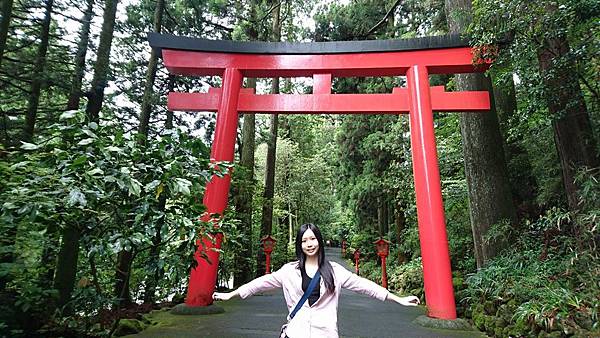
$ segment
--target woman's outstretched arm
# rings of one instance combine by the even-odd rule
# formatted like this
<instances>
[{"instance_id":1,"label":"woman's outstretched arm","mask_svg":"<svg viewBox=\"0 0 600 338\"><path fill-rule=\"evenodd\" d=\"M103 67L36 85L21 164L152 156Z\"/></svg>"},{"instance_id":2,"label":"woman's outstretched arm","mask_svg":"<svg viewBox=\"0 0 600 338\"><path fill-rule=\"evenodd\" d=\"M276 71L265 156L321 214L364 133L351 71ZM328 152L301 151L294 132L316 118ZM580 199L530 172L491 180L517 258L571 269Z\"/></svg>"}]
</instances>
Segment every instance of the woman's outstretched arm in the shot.
<instances>
[{"instance_id":1,"label":"woman's outstretched arm","mask_svg":"<svg viewBox=\"0 0 600 338\"><path fill-rule=\"evenodd\" d=\"M228 300L238 296L244 299L257 293L260 292L282 287L282 281L284 276L291 265L288 263L278 270L272 273L257 278L241 286L236 290L226 293L215 292L213 295L213 300Z\"/></svg>"},{"instance_id":2,"label":"woman's outstretched arm","mask_svg":"<svg viewBox=\"0 0 600 338\"><path fill-rule=\"evenodd\" d=\"M415 306L419 304L419 300L416 296L399 297L393 294L386 289L375 283L369 280L352 273L337 263L331 263L335 268L335 272L338 278L341 283L341 287L376 298L383 301L386 300L392 301L405 306Z\"/></svg>"}]
</instances>

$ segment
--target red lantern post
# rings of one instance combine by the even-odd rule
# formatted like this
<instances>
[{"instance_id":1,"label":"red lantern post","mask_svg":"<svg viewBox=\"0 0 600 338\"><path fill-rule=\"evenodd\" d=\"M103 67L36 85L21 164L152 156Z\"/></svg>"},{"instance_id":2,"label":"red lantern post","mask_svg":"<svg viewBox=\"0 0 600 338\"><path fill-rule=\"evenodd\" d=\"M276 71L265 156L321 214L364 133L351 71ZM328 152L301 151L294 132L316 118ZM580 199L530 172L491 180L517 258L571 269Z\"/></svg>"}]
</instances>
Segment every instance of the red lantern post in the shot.
<instances>
[{"instance_id":1,"label":"red lantern post","mask_svg":"<svg viewBox=\"0 0 600 338\"><path fill-rule=\"evenodd\" d=\"M273 251L276 241L274 238L269 235L262 237L261 241L263 248L263 250L266 256L266 265L265 274L270 274L270 256L272 251Z\"/></svg>"},{"instance_id":2,"label":"red lantern post","mask_svg":"<svg viewBox=\"0 0 600 338\"><path fill-rule=\"evenodd\" d=\"M381 238L374 242L374 245L375 243L377 249L377 253L381 259L382 261L382 286L387 289L387 282L386 259L387 255L388 257L389 251L389 246L390 242L382 238Z\"/></svg>"},{"instance_id":3,"label":"red lantern post","mask_svg":"<svg viewBox=\"0 0 600 338\"><path fill-rule=\"evenodd\" d=\"M346 252L346 248L347 244L346 240L342 240L342 257L345 256Z\"/></svg>"},{"instance_id":4,"label":"red lantern post","mask_svg":"<svg viewBox=\"0 0 600 338\"><path fill-rule=\"evenodd\" d=\"M359 268L360 250L358 249L356 249L354 253L355 267L355 271L358 276L359 274Z\"/></svg>"}]
</instances>

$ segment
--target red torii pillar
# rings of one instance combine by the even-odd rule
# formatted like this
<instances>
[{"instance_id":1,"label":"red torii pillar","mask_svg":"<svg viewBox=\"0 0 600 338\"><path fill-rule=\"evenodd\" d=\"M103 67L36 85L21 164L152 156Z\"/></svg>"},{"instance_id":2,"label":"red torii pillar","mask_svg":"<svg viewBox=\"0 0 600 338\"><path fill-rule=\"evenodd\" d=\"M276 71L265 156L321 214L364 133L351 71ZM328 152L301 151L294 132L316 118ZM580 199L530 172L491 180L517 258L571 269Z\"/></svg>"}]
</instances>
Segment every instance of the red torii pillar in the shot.
<instances>
[{"instance_id":1,"label":"red torii pillar","mask_svg":"<svg viewBox=\"0 0 600 338\"><path fill-rule=\"evenodd\" d=\"M238 112L253 113L323 113L333 114L346 113L410 113L411 144L420 240L423 262L425 293L429 316L444 319L456 319L456 312L438 164L433 121L433 111L486 111L490 106L488 92L444 92L443 87L429 87L429 73L475 72L480 71L473 66L471 49L466 47L374 53L335 54L301 55L260 55L182 50L187 48L168 49L162 46L165 65L171 73L186 75L223 75L222 89L213 88L207 93L169 93L168 105L170 110L201 111L217 111L217 125L211 153L211 161L233 161ZM192 271L186 304L193 307L211 305L215 283L218 257L221 239L219 235L214 246L210 240L203 239L196 255L198 266ZM331 76L387 76L407 75L407 88L394 88L393 94L331 94ZM313 95L256 95L250 90L241 88L242 76L258 77L314 76ZM226 206L230 180L229 174L222 178L214 177L207 186L204 200L208 215L215 214L221 215ZM207 254L212 265L200 257L201 250Z\"/></svg>"},{"instance_id":2,"label":"red torii pillar","mask_svg":"<svg viewBox=\"0 0 600 338\"><path fill-rule=\"evenodd\" d=\"M237 102L242 82L242 75L240 70L229 68L224 71L222 84L221 99L219 103L214 139L211 149L211 162L233 162L234 156L238 122ZM212 304L212 296L217 276L217 269L222 238L222 234L217 234L215 239L203 238L198 245L198 249L195 254L195 258L198 265L191 271L188 288L188 292L185 303L189 306L203 306ZM206 213L202 216L202 221L210 221L211 215L222 215L227 205L231 178L228 173L222 177L213 176L211 181L207 184L203 202L206 207ZM208 260L201 258L202 251L207 255Z\"/></svg>"}]
</instances>

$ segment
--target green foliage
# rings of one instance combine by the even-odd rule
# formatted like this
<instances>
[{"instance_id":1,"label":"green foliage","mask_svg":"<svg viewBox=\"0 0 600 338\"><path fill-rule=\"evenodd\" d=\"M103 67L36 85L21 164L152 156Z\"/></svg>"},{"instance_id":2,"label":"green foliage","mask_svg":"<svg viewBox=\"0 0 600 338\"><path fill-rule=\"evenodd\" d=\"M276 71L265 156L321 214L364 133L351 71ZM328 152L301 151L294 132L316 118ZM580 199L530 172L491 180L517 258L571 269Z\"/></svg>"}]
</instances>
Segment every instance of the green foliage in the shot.
<instances>
[{"instance_id":1,"label":"green foliage","mask_svg":"<svg viewBox=\"0 0 600 338\"><path fill-rule=\"evenodd\" d=\"M49 134L39 138L35 144L23 144L22 150L9 152L2 174L4 188L0 194L3 201L0 217L3 233L14 234L2 247L4 253L10 253L17 259L2 265L2 275L10 277L7 289L15 293L15 305L24 313L30 312L33 307L43 312L45 303L51 308L56 291L50 287L53 267L42 265L48 252L58 251L57 230L66 227L75 227L81 234L80 267L77 278L87 281L75 292L72 304L89 316L112 303L112 296L101 290L112 290L112 258L121 251L130 250L144 258L156 235L163 239L164 249L159 261L145 267L144 259L136 262L145 269L134 269L130 278L132 283L139 284L157 269L165 272L159 283L169 287L163 289L159 298L164 299L171 293L174 286L179 287L185 282L195 247L195 240L205 230L193 221L203 210L197 199L211 173L198 158L207 158L207 148L199 141L185 136L174 130L166 132L147 147L143 147L116 124L83 124L83 113L73 111L62 114L60 123L49 128ZM158 199L163 194L169 194L164 211L158 207ZM96 268L87 267L87 262L95 262ZM162 224L159 235L155 230L157 224Z\"/></svg>"},{"instance_id":2,"label":"green foliage","mask_svg":"<svg viewBox=\"0 0 600 338\"><path fill-rule=\"evenodd\" d=\"M422 300L424 300L423 271L422 262L420 258L412 260L406 264L398 265L393 268L388 270L388 284L390 289L405 295L414 295L418 297Z\"/></svg>"},{"instance_id":3,"label":"green foliage","mask_svg":"<svg viewBox=\"0 0 600 338\"><path fill-rule=\"evenodd\" d=\"M600 303L597 296L600 292L600 257L597 252L598 240L597 218L598 208L594 207L583 212L573 213L552 209L535 221L527 223L527 232L521 234L520 239L515 245L478 272L469 276L466 281L468 287L461 291L460 300L470 308L470 314L479 328L491 332L503 328L498 325L508 326L507 332L502 331L500 336L517 335L529 335L528 331L562 332L568 335L592 335L600 330L599 317ZM582 200L582 205L597 200L597 179L593 176L587 176L584 180L591 186L595 186L595 194L586 196L593 200ZM542 243L538 238L546 238ZM479 304L486 304L482 308Z\"/></svg>"},{"instance_id":4,"label":"green foliage","mask_svg":"<svg viewBox=\"0 0 600 338\"><path fill-rule=\"evenodd\" d=\"M488 48L481 51L492 51L487 56L493 59L494 63L490 71L499 87L511 87L514 79L518 105L516 113L508 115L505 130L512 157L509 161L509 168L519 180L514 190L527 200L521 207L532 216L539 211L535 204L544 208L564 203L560 163L555 151L549 150L548 145L555 143L554 124L562 118L564 111L549 114L548 105L558 97L557 92L565 92L573 86L578 91L571 96L582 95L593 129L597 130L600 110L599 90L597 78L599 36L596 29L600 8L596 2L567 0L555 1L528 1L496 0L496 1L473 1L473 21L469 30L474 45L481 46L497 45L500 49ZM560 40L565 42L563 55L554 55L549 70L541 72L540 53ZM580 102L577 97L570 97L563 108L574 106ZM554 81L558 85L549 89L548 83ZM572 79L559 78L566 74L573 75ZM599 142L597 137L590 142ZM525 179L528 172L530 177Z\"/></svg>"}]
</instances>

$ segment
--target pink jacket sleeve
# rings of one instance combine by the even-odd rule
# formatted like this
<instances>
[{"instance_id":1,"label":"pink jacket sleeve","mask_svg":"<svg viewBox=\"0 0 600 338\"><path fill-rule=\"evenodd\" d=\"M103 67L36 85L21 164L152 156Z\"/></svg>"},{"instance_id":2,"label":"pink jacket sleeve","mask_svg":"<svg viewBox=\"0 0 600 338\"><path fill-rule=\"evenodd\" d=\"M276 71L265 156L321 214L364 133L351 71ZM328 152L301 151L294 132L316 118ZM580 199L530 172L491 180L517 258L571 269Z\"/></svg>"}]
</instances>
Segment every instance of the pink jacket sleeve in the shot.
<instances>
[{"instance_id":1,"label":"pink jacket sleeve","mask_svg":"<svg viewBox=\"0 0 600 338\"><path fill-rule=\"evenodd\" d=\"M255 279L239 287L238 291L241 298L244 299L257 293L277 288L281 288L282 284L282 276L287 265L284 265L283 267L276 271L270 274L265 275Z\"/></svg>"},{"instance_id":2,"label":"pink jacket sleeve","mask_svg":"<svg viewBox=\"0 0 600 338\"><path fill-rule=\"evenodd\" d=\"M369 280L352 273L340 265L332 262L336 276L336 277L342 288L366 295L380 300L385 301L389 293L389 291L381 286Z\"/></svg>"}]
</instances>

